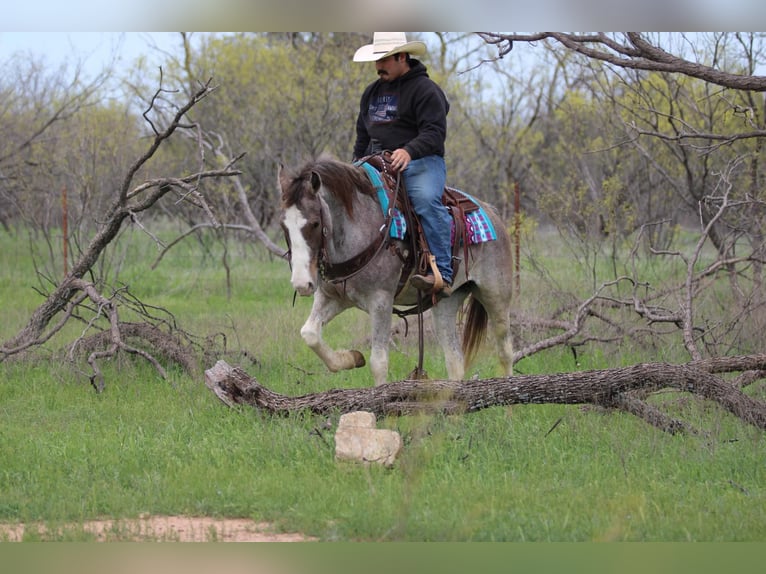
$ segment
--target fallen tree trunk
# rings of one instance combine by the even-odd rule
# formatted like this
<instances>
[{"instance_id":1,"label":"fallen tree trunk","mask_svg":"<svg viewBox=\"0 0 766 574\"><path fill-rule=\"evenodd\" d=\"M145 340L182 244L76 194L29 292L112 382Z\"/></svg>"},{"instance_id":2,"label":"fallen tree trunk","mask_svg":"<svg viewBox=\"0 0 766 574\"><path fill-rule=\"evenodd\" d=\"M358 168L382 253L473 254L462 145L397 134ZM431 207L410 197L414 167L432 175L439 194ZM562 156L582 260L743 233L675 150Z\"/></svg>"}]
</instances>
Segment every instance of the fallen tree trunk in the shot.
<instances>
[{"instance_id":1,"label":"fallen tree trunk","mask_svg":"<svg viewBox=\"0 0 766 574\"><path fill-rule=\"evenodd\" d=\"M205 384L228 406L243 404L277 415L306 410L316 414L342 413L363 410L380 415L402 415L420 412L469 413L493 406L520 404L590 404L627 411L668 432L696 432L684 423L669 417L643 399L650 394L665 388L674 388L715 402L744 421L761 429L766 429L766 404L743 393L736 385L717 376L718 373L766 371L766 354L695 361L686 364L646 363L621 368L538 375L529 375L462 381L438 380L405 380L368 388L338 389L295 397L291 397L270 391L241 369L220 361L205 373Z\"/></svg>"}]
</instances>

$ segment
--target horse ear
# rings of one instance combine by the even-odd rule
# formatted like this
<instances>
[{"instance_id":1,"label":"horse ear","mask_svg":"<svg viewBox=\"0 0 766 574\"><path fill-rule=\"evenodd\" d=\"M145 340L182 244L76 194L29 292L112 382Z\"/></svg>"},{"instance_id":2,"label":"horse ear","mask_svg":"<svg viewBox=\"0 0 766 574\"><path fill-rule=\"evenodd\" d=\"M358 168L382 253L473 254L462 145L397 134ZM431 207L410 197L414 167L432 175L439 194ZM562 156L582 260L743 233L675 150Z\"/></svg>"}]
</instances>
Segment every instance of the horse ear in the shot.
<instances>
[{"instance_id":1,"label":"horse ear","mask_svg":"<svg viewBox=\"0 0 766 574\"><path fill-rule=\"evenodd\" d=\"M322 184L321 178L319 174L315 171L311 171L311 184L313 189L315 193L318 192Z\"/></svg>"},{"instance_id":2,"label":"horse ear","mask_svg":"<svg viewBox=\"0 0 766 574\"><path fill-rule=\"evenodd\" d=\"M277 177L278 184L282 192L283 196L289 187L289 179L286 173L285 166L280 162L278 165L278 172Z\"/></svg>"}]
</instances>

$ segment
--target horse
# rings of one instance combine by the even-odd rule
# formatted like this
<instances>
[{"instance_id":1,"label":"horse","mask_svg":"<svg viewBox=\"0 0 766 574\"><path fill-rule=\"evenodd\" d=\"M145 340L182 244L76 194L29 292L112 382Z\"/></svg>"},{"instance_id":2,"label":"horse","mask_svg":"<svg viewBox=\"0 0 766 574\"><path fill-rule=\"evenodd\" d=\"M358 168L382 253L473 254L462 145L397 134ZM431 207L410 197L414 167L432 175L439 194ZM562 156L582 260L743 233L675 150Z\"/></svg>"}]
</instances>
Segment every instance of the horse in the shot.
<instances>
[{"instance_id":1,"label":"horse","mask_svg":"<svg viewBox=\"0 0 766 574\"><path fill-rule=\"evenodd\" d=\"M387 383L392 319L395 309L418 304L418 292L406 281L402 288L402 272L412 244L405 240L380 241L388 221L369 176L358 163L352 164L323 156L293 170L279 164L278 181L281 192L280 223L285 233L291 270L291 286L300 296L314 296L311 313L300 331L303 340L322 360L331 372L365 366L364 354L357 350L331 348L322 338L322 328L344 310L356 307L366 312L371 320L370 369L376 386ZM503 221L491 205L475 199L489 216L497 236L495 240L466 246L467 259L460 264L453 280L452 295L434 302L432 313L437 337L444 354L449 380L461 380L490 324L496 342L499 361L506 376L513 373L513 349L510 321L513 274L511 240ZM470 296L461 342L457 335L458 313ZM328 279L326 270L339 265L345 269L341 278Z\"/></svg>"}]
</instances>

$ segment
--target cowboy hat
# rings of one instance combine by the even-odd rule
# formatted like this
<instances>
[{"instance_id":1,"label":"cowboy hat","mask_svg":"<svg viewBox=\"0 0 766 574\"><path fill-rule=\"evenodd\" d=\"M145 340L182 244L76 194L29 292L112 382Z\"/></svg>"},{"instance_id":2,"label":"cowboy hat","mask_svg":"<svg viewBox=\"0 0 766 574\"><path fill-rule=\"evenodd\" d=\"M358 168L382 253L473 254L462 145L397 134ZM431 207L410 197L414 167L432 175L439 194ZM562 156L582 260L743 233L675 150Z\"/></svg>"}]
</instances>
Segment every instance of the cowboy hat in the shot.
<instances>
[{"instance_id":1,"label":"cowboy hat","mask_svg":"<svg viewBox=\"0 0 766 574\"><path fill-rule=\"evenodd\" d=\"M397 53L407 53L415 55L421 55L426 53L426 45L419 41L407 42L406 35L404 32L375 32L373 38L373 43L361 47L354 54L353 61L360 62L376 61Z\"/></svg>"}]
</instances>

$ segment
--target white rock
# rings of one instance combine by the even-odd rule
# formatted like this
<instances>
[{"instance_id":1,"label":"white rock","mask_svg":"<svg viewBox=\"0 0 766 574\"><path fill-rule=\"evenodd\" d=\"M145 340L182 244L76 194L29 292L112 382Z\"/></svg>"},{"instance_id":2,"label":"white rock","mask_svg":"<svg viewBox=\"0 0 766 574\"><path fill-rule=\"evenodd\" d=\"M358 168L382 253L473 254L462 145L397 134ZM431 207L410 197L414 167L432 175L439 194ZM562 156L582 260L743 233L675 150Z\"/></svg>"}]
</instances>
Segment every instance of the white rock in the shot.
<instances>
[{"instance_id":1,"label":"white rock","mask_svg":"<svg viewBox=\"0 0 766 574\"><path fill-rule=\"evenodd\" d=\"M386 429L375 429L376 419L373 413L361 411L341 415L335 435L335 454L336 460L347 460L361 462L366 464L377 463L390 466L394 463L402 445L401 437L398 432Z\"/></svg>"}]
</instances>

